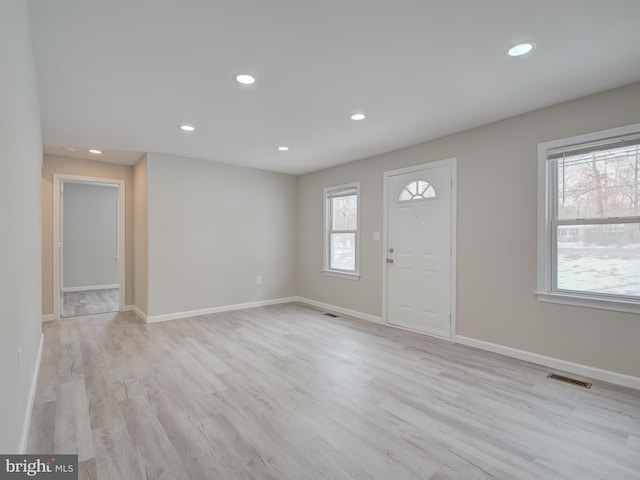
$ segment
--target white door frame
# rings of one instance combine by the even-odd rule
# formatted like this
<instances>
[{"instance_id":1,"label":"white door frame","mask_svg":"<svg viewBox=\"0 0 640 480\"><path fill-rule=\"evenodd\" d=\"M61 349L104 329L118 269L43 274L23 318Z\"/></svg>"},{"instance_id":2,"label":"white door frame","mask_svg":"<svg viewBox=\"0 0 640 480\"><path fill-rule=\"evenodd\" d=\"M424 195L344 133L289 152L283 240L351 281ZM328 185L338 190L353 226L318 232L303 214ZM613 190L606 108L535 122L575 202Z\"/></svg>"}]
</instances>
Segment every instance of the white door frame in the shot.
<instances>
[{"instance_id":1,"label":"white door frame","mask_svg":"<svg viewBox=\"0 0 640 480\"><path fill-rule=\"evenodd\" d=\"M126 266L125 249L125 181L121 179L113 179L65 174L53 174L53 315L55 320L60 319L60 293L61 289L60 280L61 267L60 262L60 221L62 212L60 212L60 196L61 186L64 181L70 181L74 182L118 186L118 210L117 214L118 230L119 284L119 311L125 311L125 270Z\"/></svg>"},{"instance_id":2,"label":"white door frame","mask_svg":"<svg viewBox=\"0 0 640 480\"><path fill-rule=\"evenodd\" d=\"M456 278L457 238L456 234L457 218L457 157L446 159L383 172L383 249L382 254L383 276L382 301L383 299L383 319L385 324L399 328L403 328L389 323L388 318L388 294L387 290L388 274L388 264L386 260L388 256L388 195L389 197L388 186L389 178L393 176L403 174L450 165L452 178L451 195L451 273L450 282L451 300L450 311L451 315L450 334L449 340L452 340L456 335ZM418 332L425 334L430 335L423 332Z\"/></svg>"}]
</instances>

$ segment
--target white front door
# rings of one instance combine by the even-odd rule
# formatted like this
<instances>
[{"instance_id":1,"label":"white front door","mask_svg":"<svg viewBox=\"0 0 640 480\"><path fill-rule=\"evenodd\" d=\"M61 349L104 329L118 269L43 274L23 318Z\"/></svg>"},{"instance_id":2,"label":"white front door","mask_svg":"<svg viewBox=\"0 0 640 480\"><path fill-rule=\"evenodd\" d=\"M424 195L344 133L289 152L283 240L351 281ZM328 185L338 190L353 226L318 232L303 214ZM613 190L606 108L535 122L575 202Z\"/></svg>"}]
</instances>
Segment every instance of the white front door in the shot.
<instances>
[{"instance_id":1,"label":"white front door","mask_svg":"<svg viewBox=\"0 0 640 480\"><path fill-rule=\"evenodd\" d=\"M415 168L386 173L387 210L386 243L387 319L388 323L446 338L451 337L452 287L452 252L453 179L454 159Z\"/></svg>"}]
</instances>

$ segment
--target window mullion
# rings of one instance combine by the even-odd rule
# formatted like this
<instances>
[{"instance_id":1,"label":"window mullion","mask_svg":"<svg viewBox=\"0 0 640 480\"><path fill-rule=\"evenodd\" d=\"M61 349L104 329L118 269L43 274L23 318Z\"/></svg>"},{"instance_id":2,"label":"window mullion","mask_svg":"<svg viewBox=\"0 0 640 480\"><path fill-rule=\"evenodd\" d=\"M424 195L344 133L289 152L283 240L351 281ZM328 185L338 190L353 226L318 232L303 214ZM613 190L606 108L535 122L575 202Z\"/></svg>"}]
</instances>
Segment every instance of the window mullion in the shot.
<instances>
[{"instance_id":1,"label":"window mullion","mask_svg":"<svg viewBox=\"0 0 640 480\"><path fill-rule=\"evenodd\" d=\"M538 144L538 296L539 300L616 309L629 308L627 304L635 303L634 310L640 313L640 282L635 274L640 265L640 216L636 210L640 193L638 145L640 141L640 123L606 131ZM574 298L583 302L574 303Z\"/></svg>"},{"instance_id":2,"label":"window mullion","mask_svg":"<svg viewBox=\"0 0 640 480\"><path fill-rule=\"evenodd\" d=\"M578 219L556 219L552 220L552 225L556 226L565 225L595 225L618 224L629 224L640 223L640 217L635 216L633 217L616 217L600 218Z\"/></svg>"},{"instance_id":3,"label":"window mullion","mask_svg":"<svg viewBox=\"0 0 640 480\"><path fill-rule=\"evenodd\" d=\"M352 227L354 223L359 226L359 196L360 186L358 182L344 185L324 189L325 207L325 257L323 271L330 276L334 273L345 278L359 279L359 231L359 227L345 229L345 227Z\"/></svg>"}]
</instances>

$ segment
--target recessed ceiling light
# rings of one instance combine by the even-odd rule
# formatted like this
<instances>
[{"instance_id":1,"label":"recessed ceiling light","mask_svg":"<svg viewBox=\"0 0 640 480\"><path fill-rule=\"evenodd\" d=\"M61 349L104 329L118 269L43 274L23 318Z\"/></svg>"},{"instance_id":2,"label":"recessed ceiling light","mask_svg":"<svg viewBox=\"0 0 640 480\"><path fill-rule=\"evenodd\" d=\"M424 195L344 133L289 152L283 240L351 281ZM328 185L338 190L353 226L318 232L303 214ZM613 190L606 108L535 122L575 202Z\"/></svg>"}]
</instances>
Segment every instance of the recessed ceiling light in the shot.
<instances>
[{"instance_id":1,"label":"recessed ceiling light","mask_svg":"<svg viewBox=\"0 0 640 480\"><path fill-rule=\"evenodd\" d=\"M532 51L535 45L535 43L531 41L524 42L520 42L510 47L505 51L508 56L516 57L524 55Z\"/></svg>"},{"instance_id":2,"label":"recessed ceiling light","mask_svg":"<svg viewBox=\"0 0 640 480\"><path fill-rule=\"evenodd\" d=\"M285 146L279 146L278 149L280 151L288 151L289 149L289 147Z\"/></svg>"},{"instance_id":3,"label":"recessed ceiling light","mask_svg":"<svg viewBox=\"0 0 640 480\"><path fill-rule=\"evenodd\" d=\"M366 118L366 115L362 113L355 113L350 116L351 121L352 120L362 120Z\"/></svg>"},{"instance_id":4,"label":"recessed ceiling light","mask_svg":"<svg viewBox=\"0 0 640 480\"><path fill-rule=\"evenodd\" d=\"M94 149L90 149L89 152L90 153L95 155L99 155L103 153L101 150Z\"/></svg>"},{"instance_id":5,"label":"recessed ceiling light","mask_svg":"<svg viewBox=\"0 0 640 480\"><path fill-rule=\"evenodd\" d=\"M195 131L195 127L191 125L184 124L179 126L180 129L186 132L191 132Z\"/></svg>"},{"instance_id":6,"label":"recessed ceiling light","mask_svg":"<svg viewBox=\"0 0 640 480\"><path fill-rule=\"evenodd\" d=\"M76 149L71 147L61 147L62 150L68 152L76 152Z\"/></svg>"},{"instance_id":7,"label":"recessed ceiling light","mask_svg":"<svg viewBox=\"0 0 640 480\"><path fill-rule=\"evenodd\" d=\"M247 74L239 74L235 76L235 80L239 83L245 85L249 85L254 83L255 82L255 78L251 75Z\"/></svg>"}]
</instances>

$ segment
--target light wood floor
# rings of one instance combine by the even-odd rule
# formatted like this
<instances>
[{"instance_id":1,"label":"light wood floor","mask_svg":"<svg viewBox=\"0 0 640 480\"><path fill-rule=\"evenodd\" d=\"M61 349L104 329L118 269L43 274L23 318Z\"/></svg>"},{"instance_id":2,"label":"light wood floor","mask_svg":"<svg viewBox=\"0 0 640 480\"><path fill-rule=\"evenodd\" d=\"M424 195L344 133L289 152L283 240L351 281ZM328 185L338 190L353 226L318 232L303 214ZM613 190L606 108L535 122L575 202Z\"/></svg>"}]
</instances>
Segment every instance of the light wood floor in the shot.
<instances>
[{"instance_id":1,"label":"light wood floor","mask_svg":"<svg viewBox=\"0 0 640 480\"><path fill-rule=\"evenodd\" d=\"M75 292L64 292L62 302L62 317L71 317L101 313L117 312L119 309L119 289L105 289Z\"/></svg>"},{"instance_id":2,"label":"light wood floor","mask_svg":"<svg viewBox=\"0 0 640 480\"><path fill-rule=\"evenodd\" d=\"M640 392L597 383L589 390L548 380L542 367L401 330L343 318L330 318L305 306L291 304L218 314L147 325L136 319L131 312L60 320L44 325L45 344L29 440L30 453L79 453L81 479L336 479L391 480L414 479L595 479L618 480L640 478Z\"/></svg>"}]
</instances>

